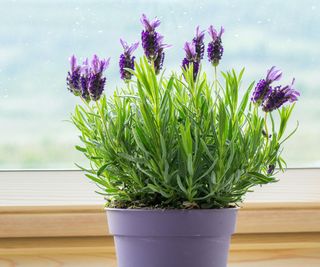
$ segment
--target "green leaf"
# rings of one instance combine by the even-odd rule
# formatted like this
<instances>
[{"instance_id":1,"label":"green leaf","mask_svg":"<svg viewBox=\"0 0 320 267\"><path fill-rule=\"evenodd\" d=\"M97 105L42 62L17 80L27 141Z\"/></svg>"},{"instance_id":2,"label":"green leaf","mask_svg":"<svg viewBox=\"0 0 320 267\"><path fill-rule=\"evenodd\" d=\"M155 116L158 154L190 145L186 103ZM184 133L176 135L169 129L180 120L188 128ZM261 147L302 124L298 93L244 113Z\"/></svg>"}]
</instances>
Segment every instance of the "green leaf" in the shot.
<instances>
[{"instance_id":1,"label":"green leaf","mask_svg":"<svg viewBox=\"0 0 320 267\"><path fill-rule=\"evenodd\" d=\"M110 163L107 163L103 165L98 169L97 174L97 176L99 176L105 171L109 164Z\"/></svg>"},{"instance_id":2,"label":"green leaf","mask_svg":"<svg viewBox=\"0 0 320 267\"><path fill-rule=\"evenodd\" d=\"M87 149L79 146L75 146L76 149L81 152L85 152L83 153L87 152Z\"/></svg>"}]
</instances>

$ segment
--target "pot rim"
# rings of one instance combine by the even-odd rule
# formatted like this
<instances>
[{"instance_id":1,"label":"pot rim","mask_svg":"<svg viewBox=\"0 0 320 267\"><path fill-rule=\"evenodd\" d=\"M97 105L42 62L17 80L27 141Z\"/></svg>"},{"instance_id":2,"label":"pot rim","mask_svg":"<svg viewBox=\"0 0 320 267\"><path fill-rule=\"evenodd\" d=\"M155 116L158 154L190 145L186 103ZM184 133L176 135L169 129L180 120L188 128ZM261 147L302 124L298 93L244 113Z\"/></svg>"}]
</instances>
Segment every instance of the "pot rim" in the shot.
<instances>
[{"instance_id":1,"label":"pot rim","mask_svg":"<svg viewBox=\"0 0 320 267\"><path fill-rule=\"evenodd\" d=\"M154 209L150 208L115 208L105 207L104 210L107 211L118 211L123 212L121 211L136 212L144 212L148 211L153 212L199 212L204 211L202 212L216 211L214 212L231 210L233 211L237 211L241 209L241 207L220 208L210 209L164 209L158 208Z\"/></svg>"},{"instance_id":2,"label":"pot rim","mask_svg":"<svg viewBox=\"0 0 320 267\"><path fill-rule=\"evenodd\" d=\"M158 237L169 236L182 237L189 236L196 237L229 236L234 233L236 220L238 211L239 208L209 209L195 209L191 210L183 209L172 209L168 210L160 209L128 209L106 208L106 214L108 218L109 228L110 232L115 236L151 236Z\"/></svg>"}]
</instances>

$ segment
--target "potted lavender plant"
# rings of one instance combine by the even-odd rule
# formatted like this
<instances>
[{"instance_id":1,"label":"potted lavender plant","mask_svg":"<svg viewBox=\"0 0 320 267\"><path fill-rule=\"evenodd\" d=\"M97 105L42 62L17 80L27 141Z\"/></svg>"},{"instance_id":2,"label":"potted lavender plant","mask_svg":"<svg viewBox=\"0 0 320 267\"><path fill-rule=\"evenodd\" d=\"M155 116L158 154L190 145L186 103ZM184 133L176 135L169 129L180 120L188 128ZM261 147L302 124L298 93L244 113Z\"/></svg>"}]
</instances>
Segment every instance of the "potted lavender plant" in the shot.
<instances>
[{"instance_id":1,"label":"potted lavender plant","mask_svg":"<svg viewBox=\"0 0 320 267\"><path fill-rule=\"evenodd\" d=\"M83 145L75 147L89 159L91 169L84 169L86 176L97 184L107 201L106 207L110 232L114 235L119 267L196 267L226 267L230 238L234 231L238 205L251 187L275 182L275 168L284 169L285 163L281 156L282 145L296 130L285 136L286 126L299 94L293 87L293 83L285 86L273 84L281 79L282 73L274 67L268 70L266 77L257 83L251 83L239 98L243 69L239 74L234 71L222 72L218 81L218 66L223 54L222 37L224 29L218 31L211 25L208 30L210 41L207 46L207 56L214 70L214 75L201 71L201 66L205 52L205 32L197 28L195 36L191 42L186 42L184 48L186 55L182 62L181 71L166 76L162 70L167 46L157 29L160 24L159 19L149 20L144 14L141 19L143 29L141 39L145 57L136 62L133 54L139 44L128 45L125 41L120 40L124 50L119 63L121 77L126 83L109 98L102 94L106 83L104 72L110 62L94 56L91 62L85 60L82 65L78 65L75 57L71 56L71 69L67 77L68 89L83 100L83 105L76 105L72 120L81 133L80 138Z\"/></svg>"}]
</instances>

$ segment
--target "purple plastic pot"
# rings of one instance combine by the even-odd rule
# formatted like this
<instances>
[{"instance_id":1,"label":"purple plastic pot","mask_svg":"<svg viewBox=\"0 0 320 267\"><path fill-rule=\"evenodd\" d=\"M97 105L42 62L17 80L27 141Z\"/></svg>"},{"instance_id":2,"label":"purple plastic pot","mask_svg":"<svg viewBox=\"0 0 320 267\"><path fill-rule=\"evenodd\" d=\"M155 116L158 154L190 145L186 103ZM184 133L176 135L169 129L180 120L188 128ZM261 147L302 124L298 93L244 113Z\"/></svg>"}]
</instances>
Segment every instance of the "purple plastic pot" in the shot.
<instances>
[{"instance_id":1,"label":"purple plastic pot","mask_svg":"<svg viewBox=\"0 0 320 267\"><path fill-rule=\"evenodd\" d=\"M237 213L237 208L226 208L228 209L186 210L155 210L133 209L107 209L107 214L110 232L114 237L118 263L118 267L226 267L231 235L234 233Z\"/></svg>"}]
</instances>

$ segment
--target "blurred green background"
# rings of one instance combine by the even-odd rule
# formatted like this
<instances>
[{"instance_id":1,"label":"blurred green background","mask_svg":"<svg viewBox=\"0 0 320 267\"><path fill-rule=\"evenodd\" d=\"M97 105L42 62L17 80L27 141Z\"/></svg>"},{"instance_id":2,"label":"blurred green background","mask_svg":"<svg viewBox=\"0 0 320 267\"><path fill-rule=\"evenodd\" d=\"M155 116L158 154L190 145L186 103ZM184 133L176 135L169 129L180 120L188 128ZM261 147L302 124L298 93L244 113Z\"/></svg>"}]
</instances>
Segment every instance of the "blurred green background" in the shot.
<instances>
[{"instance_id":1,"label":"blurred green background","mask_svg":"<svg viewBox=\"0 0 320 267\"><path fill-rule=\"evenodd\" d=\"M2 0L0 11L0 169L75 169L74 161L85 165L86 160L73 148L78 142L77 132L72 125L66 121L78 100L67 91L65 84L66 73L69 67L68 58L73 53L82 58L96 54L102 57L111 57L111 64L107 72L106 94L111 94L116 86L121 86L118 69L118 60L121 49L118 38L123 37L130 43L140 39L141 26L139 20L141 14L146 13L149 17L158 16L162 22L159 30L165 37L165 42L174 45L167 52L165 62L166 71L178 70L184 54L183 43L192 39L195 27L199 24L203 30L211 24L218 27L222 24L226 30L223 40L225 53L220 66L221 70L246 68L244 85L264 77L267 69L274 64L284 71L283 84L291 82L292 77L296 77L296 88L300 90L301 96L293 115L291 127L299 120L300 126L296 135L287 143L284 153L290 167L320 167L320 35L320 6L318 1L304 0L279 1L275 0L259 1L248 0L244 1L169 1L165 0L105 1L60 1L22 0L10 1ZM143 52L139 47L138 55Z\"/></svg>"}]
</instances>

